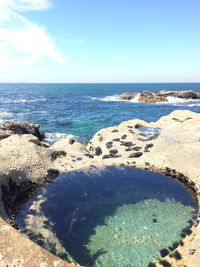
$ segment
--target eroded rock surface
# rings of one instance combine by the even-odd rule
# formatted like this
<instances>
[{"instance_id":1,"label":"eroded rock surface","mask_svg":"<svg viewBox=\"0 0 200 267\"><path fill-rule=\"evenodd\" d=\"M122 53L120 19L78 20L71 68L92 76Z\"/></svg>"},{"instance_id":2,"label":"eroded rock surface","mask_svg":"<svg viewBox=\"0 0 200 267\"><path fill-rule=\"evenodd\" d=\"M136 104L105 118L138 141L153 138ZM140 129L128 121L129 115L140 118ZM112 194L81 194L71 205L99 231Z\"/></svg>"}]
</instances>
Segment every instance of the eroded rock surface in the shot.
<instances>
[{"instance_id":1,"label":"eroded rock surface","mask_svg":"<svg viewBox=\"0 0 200 267\"><path fill-rule=\"evenodd\" d=\"M19 134L17 135L26 134L31 134L35 136L40 140L43 140L45 136L45 134L44 133L40 131L40 126L35 124L29 123L17 123L9 121L6 121L0 129L0 139L2 139L10 136L14 134Z\"/></svg>"},{"instance_id":2,"label":"eroded rock surface","mask_svg":"<svg viewBox=\"0 0 200 267\"><path fill-rule=\"evenodd\" d=\"M0 140L0 196L3 201L0 206L1 215L4 219L8 218L6 209L4 205L6 201L12 205L24 191L29 190L33 185L37 187L51 180L60 172L75 170L92 165L124 165L135 166L146 169L155 170L162 170L167 174L180 180L189 187L191 187L197 198L200 202L200 170L199 166L200 158L200 114L189 111L175 111L170 114L161 118L156 122L150 123L140 120L134 120L126 121L116 126L100 130L86 145L78 142L73 137L67 137L50 146L42 142L35 136L31 134L14 134L4 139ZM70 266L23 236L16 230L11 227L2 219L0 219L0 261L10 266L14 262L20 259L19 266L58 266ZM199 244L200 236L200 229L199 220L197 219L192 233L185 238L183 247L178 248L182 256L181 260L177 262L170 258L169 260L176 266L183 267L184 265L192 267L200 266L200 248ZM150 128L161 129L150 141L145 135L141 133L140 128ZM5 195L9 196L6 200Z\"/></svg>"}]
</instances>

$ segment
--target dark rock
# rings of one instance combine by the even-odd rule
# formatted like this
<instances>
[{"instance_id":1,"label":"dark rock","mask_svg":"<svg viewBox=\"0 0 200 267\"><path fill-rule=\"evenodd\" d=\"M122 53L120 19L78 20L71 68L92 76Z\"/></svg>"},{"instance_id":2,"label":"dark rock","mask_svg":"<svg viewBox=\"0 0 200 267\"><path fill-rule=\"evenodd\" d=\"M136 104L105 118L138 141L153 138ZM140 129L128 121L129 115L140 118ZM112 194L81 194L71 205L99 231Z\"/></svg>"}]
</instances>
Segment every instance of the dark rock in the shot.
<instances>
[{"instance_id":1,"label":"dark rock","mask_svg":"<svg viewBox=\"0 0 200 267\"><path fill-rule=\"evenodd\" d=\"M136 153L132 153L129 157L130 158L136 158L141 157L143 153L141 152L134 152Z\"/></svg>"},{"instance_id":2,"label":"dark rock","mask_svg":"<svg viewBox=\"0 0 200 267\"><path fill-rule=\"evenodd\" d=\"M122 93L119 97L120 100L132 100L135 96L135 94L131 92L126 92Z\"/></svg>"},{"instance_id":3,"label":"dark rock","mask_svg":"<svg viewBox=\"0 0 200 267\"><path fill-rule=\"evenodd\" d=\"M195 92L191 90L174 91L162 90L157 93L158 96L162 96L166 97L171 96L180 98L189 99L199 99L200 97L200 92Z\"/></svg>"},{"instance_id":4,"label":"dark rock","mask_svg":"<svg viewBox=\"0 0 200 267\"><path fill-rule=\"evenodd\" d=\"M30 139L29 142L36 144L38 146L42 146L42 145L39 139Z\"/></svg>"},{"instance_id":5,"label":"dark rock","mask_svg":"<svg viewBox=\"0 0 200 267\"><path fill-rule=\"evenodd\" d=\"M59 171L56 169L51 169L53 168L49 169L48 168L47 173L44 179L44 182L50 182L54 180L59 174Z\"/></svg>"},{"instance_id":6,"label":"dark rock","mask_svg":"<svg viewBox=\"0 0 200 267\"><path fill-rule=\"evenodd\" d=\"M154 263L149 263L147 267L156 267L156 264Z\"/></svg>"},{"instance_id":7,"label":"dark rock","mask_svg":"<svg viewBox=\"0 0 200 267\"><path fill-rule=\"evenodd\" d=\"M112 148L113 144L113 142L110 142L106 143L107 150L108 149Z\"/></svg>"},{"instance_id":8,"label":"dark rock","mask_svg":"<svg viewBox=\"0 0 200 267\"><path fill-rule=\"evenodd\" d=\"M96 147L95 150L95 154L96 156L100 156L102 153L102 149L100 147Z\"/></svg>"},{"instance_id":9,"label":"dark rock","mask_svg":"<svg viewBox=\"0 0 200 267\"><path fill-rule=\"evenodd\" d=\"M113 158L117 158L121 157L121 155L111 154L107 155L105 155L101 158L106 159Z\"/></svg>"},{"instance_id":10,"label":"dark rock","mask_svg":"<svg viewBox=\"0 0 200 267\"><path fill-rule=\"evenodd\" d=\"M134 147L129 147L124 150L128 152L129 151L133 151L134 149ZM135 144L134 143L134 145L135 145Z\"/></svg>"},{"instance_id":11,"label":"dark rock","mask_svg":"<svg viewBox=\"0 0 200 267\"><path fill-rule=\"evenodd\" d=\"M135 124L134 128L136 129L143 128L145 126L142 124L138 123L136 124Z\"/></svg>"},{"instance_id":12,"label":"dark rock","mask_svg":"<svg viewBox=\"0 0 200 267\"><path fill-rule=\"evenodd\" d=\"M15 210L16 206L20 203L23 203L29 196L36 188L37 186L35 182L29 181L17 182L13 180L15 179L10 178L8 184L9 185L1 185L2 196L2 200L8 215L11 216L16 209ZM11 222L13 221L11 218Z\"/></svg>"},{"instance_id":13,"label":"dark rock","mask_svg":"<svg viewBox=\"0 0 200 267\"><path fill-rule=\"evenodd\" d=\"M89 158L94 158L94 155L88 154L83 154Z\"/></svg>"},{"instance_id":14,"label":"dark rock","mask_svg":"<svg viewBox=\"0 0 200 267\"><path fill-rule=\"evenodd\" d=\"M42 147L49 148L51 145L49 143L45 142L40 142L40 144ZM29 139L29 141L30 141L30 140Z\"/></svg>"},{"instance_id":15,"label":"dark rock","mask_svg":"<svg viewBox=\"0 0 200 267\"><path fill-rule=\"evenodd\" d=\"M71 145L75 143L75 139L74 138L70 138L69 141L70 146Z\"/></svg>"},{"instance_id":16,"label":"dark rock","mask_svg":"<svg viewBox=\"0 0 200 267\"><path fill-rule=\"evenodd\" d=\"M154 146L151 142L151 144L146 144L145 149L148 149L153 147Z\"/></svg>"},{"instance_id":17,"label":"dark rock","mask_svg":"<svg viewBox=\"0 0 200 267\"><path fill-rule=\"evenodd\" d=\"M113 132L120 132L116 129L114 130L111 131Z\"/></svg>"},{"instance_id":18,"label":"dark rock","mask_svg":"<svg viewBox=\"0 0 200 267\"><path fill-rule=\"evenodd\" d=\"M126 134L122 136L121 135L121 139L126 139L127 135Z\"/></svg>"},{"instance_id":19,"label":"dark rock","mask_svg":"<svg viewBox=\"0 0 200 267\"><path fill-rule=\"evenodd\" d=\"M118 152L118 150L116 149L112 149L109 151L111 155L116 155Z\"/></svg>"},{"instance_id":20,"label":"dark rock","mask_svg":"<svg viewBox=\"0 0 200 267\"><path fill-rule=\"evenodd\" d=\"M42 141L45 137L45 134L39 130L40 127L41 126L30 123L16 123L8 121L6 121L3 125L0 130L0 136L1 140L3 136L3 131L6 137L7 135L7 137L13 134L31 134L35 136L40 140Z\"/></svg>"},{"instance_id":21,"label":"dark rock","mask_svg":"<svg viewBox=\"0 0 200 267\"><path fill-rule=\"evenodd\" d=\"M120 138L114 138L116 139L112 139L112 141L119 142L120 140Z\"/></svg>"},{"instance_id":22,"label":"dark rock","mask_svg":"<svg viewBox=\"0 0 200 267\"><path fill-rule=\"evenodd\" d=\"M142 149L142 147L138 146L137 146L133 147L134 152L135 151L138 151Z\"/></svg>"},{"instance_id":23,"label":"dark rock","mask_svg":"<svg viewBox=\"0 0 200 267\"><path fill-rule=\"evenodd\" d=\"M68 154L64 151L53 151L51 154L51 160L53 161L57 159L57 158L62 156L63 157L67 155Z\"/></svg>"},{"instance_id":24,"label":"dark rock","mask_svg":"<svg viewBox=\"0 0 200 267\"><path fill-rule=\"evenodd\" d=\"M99 138L99 142L102 142L103 141L103 137L101 135Z\"/></svg>"},{"instance_id":25,"label":"dark rock","mask_svg":"<svg viewBox=\"0 0 200 267\"><path fill-rule=\"evenodd\" d=\"M5 130L0 129L0 140L4 139L11 136L13 133L11 131Z\"/></svg>"},{"instance_id":26,"label":"dark rock","mask_svg":"<svg viewBox=\"0 0 200 267\"><path fill-rule=\"evenodd\" d=\"M160 253L161 257L165 257L169 254L169 250L165 249L161 249L163 250L160 250Z\"/></svg>"},{"instance_id":27,"label":"dark rock","mask_svg":"<svg viewBox=\"0 0 200 267\"><path fill-rule=\"evenodd\" d=\"M130 132L128 133L135 134L135 132L131 129L127 130Z\"/></svg>"},{"instance_id":28,"label":"dark rock","mask_svg":"<svg viewBox=\"0 0 200 267\"><path fill-rule=\"evenodd\" d=\"M196 251L196 249L189 249L190 256L191 255L193 255Z\"/></svg>"},{"instance_id":29,"label":"dark rock","mask_svg":"<svg viewBox=\"0 0 200 267\"><path fill-rule=\"evenodd\" d=\"M123 146L129 147L134 146L133 142L128 142L122 141L120 145Z\"/></svg>"},{"instance_id":30,"label":"dark rock","mask_svg":"<svg viewBox=\"0 0 200 267\"><path fill-rule=\"evenodd\" d=\"M169 261L163 260L159 260L159 264L160 264L164 267L172 267L171 263L167 262Z\"/></svg>"}]
</instances>

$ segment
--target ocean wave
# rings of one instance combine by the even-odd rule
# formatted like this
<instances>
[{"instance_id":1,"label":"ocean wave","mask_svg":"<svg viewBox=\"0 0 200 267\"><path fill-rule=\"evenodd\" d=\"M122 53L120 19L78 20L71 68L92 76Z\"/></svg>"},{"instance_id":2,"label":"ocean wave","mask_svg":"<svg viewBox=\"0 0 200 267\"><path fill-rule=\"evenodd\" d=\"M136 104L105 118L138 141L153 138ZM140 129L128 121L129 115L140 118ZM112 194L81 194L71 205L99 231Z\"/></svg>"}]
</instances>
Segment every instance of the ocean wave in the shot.
<instances>
[{"instance_id":1,"label":"ocean wave","mask_svg":"<svg viewBox=\"0 0 200 267\"><path fill-rule=\"evenodd\" d=\"M168 105L184 106L193 107L200 106L200 101L198 98L197 100L191 99L187 99L170 96L168 97L167 98L168 102L160 102L152 103L150 104ZM136 103L145 103L139 101L140 93L136 93L136 96L131 100L123 100L119 99L120 94L119 96L118 94L114 95L106 96L101 98L95 97L90 97L90 99L95 100L107 102L119 102Z\"/></svg>"},{"instance_id":2,"label":"ocean wave","mask_svg":"<svg viewBox=\"0 0 200 267\"><path fill-rule=\"evenodd\" d=\"M9 117L10 117L14 114L13 113L5 111L6 110L0 110L0 118Z\"/></svg>"},{"instance_id":3,"label":"ocean wave","mask_svg":"<svg viewBox=\"0 0 200 267\"><path fill-rule=\"evenodd\" d=\"M95 100L97 100L107 102L125 102L132 103L136 103L140 102L138 100L140 95L138 92L135 97L131 100L125 100L119 99L120 94L119 96L118 94L114 95L106 96L101 98L95 97L90 97L90 99Z\"/></svg>"},{"instance_id":4,"label":"ocean wave","mask_svg":"<svg viewBox=\"0 0 200 267\"><path fill-rule=\"evenodd\" d=\"M8 100L4 99L0 99L0 102L3 103L9 104L10 103L15 103L13 104L22 103L28 103L43 102L47 100L47 99L44 98L40 99L25 99L21 98L19 99L6 99Z\"/></svg>"},{"instance_id":5,"label":"ocean wave","mask_svg":"<svg viewBox=\"0 0 200 267\"><path fill-rule=\"evenodd\" d=\"M70 134L60 133L45 133L45 141L46 141L52 144L53 143L54 143L68 136L73 137L74 137L74 136Z\"/></svg>"}]
</instances>

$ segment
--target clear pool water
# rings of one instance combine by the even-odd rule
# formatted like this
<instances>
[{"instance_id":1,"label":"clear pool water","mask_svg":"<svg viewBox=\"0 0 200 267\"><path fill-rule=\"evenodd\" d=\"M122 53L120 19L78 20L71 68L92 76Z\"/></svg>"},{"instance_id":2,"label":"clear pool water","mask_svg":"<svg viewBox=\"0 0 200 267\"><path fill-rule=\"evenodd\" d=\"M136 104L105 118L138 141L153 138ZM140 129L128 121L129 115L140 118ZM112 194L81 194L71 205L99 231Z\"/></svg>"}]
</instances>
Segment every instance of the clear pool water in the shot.
<instances>
[{"instance_id":1,"label":"clear pool water","mask_svg":"<svg viewBox=\"0 0 200 267\"><path fill-rule=\"evenodd\" d=\"M176 242L180 242L185 228L189 227L189 223L195 214L195 203L183 187L175 180L163 175L131 168L125 168L111 167L101 170L91 167L91 169L62 174L42 192L32 199L22 207L16 219L21 230L38 243L57 255L69 257L67 253L78 263L85 266L102 267L145 267L160 257L160 250L171 247Z\"/></svg>"}]
</instances>

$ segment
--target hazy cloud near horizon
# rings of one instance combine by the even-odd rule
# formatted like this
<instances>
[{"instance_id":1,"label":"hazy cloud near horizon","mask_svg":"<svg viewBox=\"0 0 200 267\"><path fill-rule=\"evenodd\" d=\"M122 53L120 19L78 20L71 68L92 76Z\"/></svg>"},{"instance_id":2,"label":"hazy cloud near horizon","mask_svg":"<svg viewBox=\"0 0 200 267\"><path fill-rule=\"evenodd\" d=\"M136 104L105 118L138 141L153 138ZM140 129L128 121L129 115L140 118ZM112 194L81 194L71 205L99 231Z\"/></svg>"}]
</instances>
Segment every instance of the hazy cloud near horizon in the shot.
<instances>
[{"instance_id":1,"label":"hazy cloud near horizon","mask_svg":"<svg viewBox=\"0 0 200 267\"><path fill-rule=\"evenodd\" d=\"M30 20L26 18L26 13L29 11L39 11L49 9L52 5L52 0L1 0L0 5L0 64L28 65L36 62L44 58L48 58L54 62L59 63L63 63L64 61L63 57L58 51L57 47L55 46L54 41L47 31L43 25L38 25L37 23Z\"/></svg>"}]
</instances>

